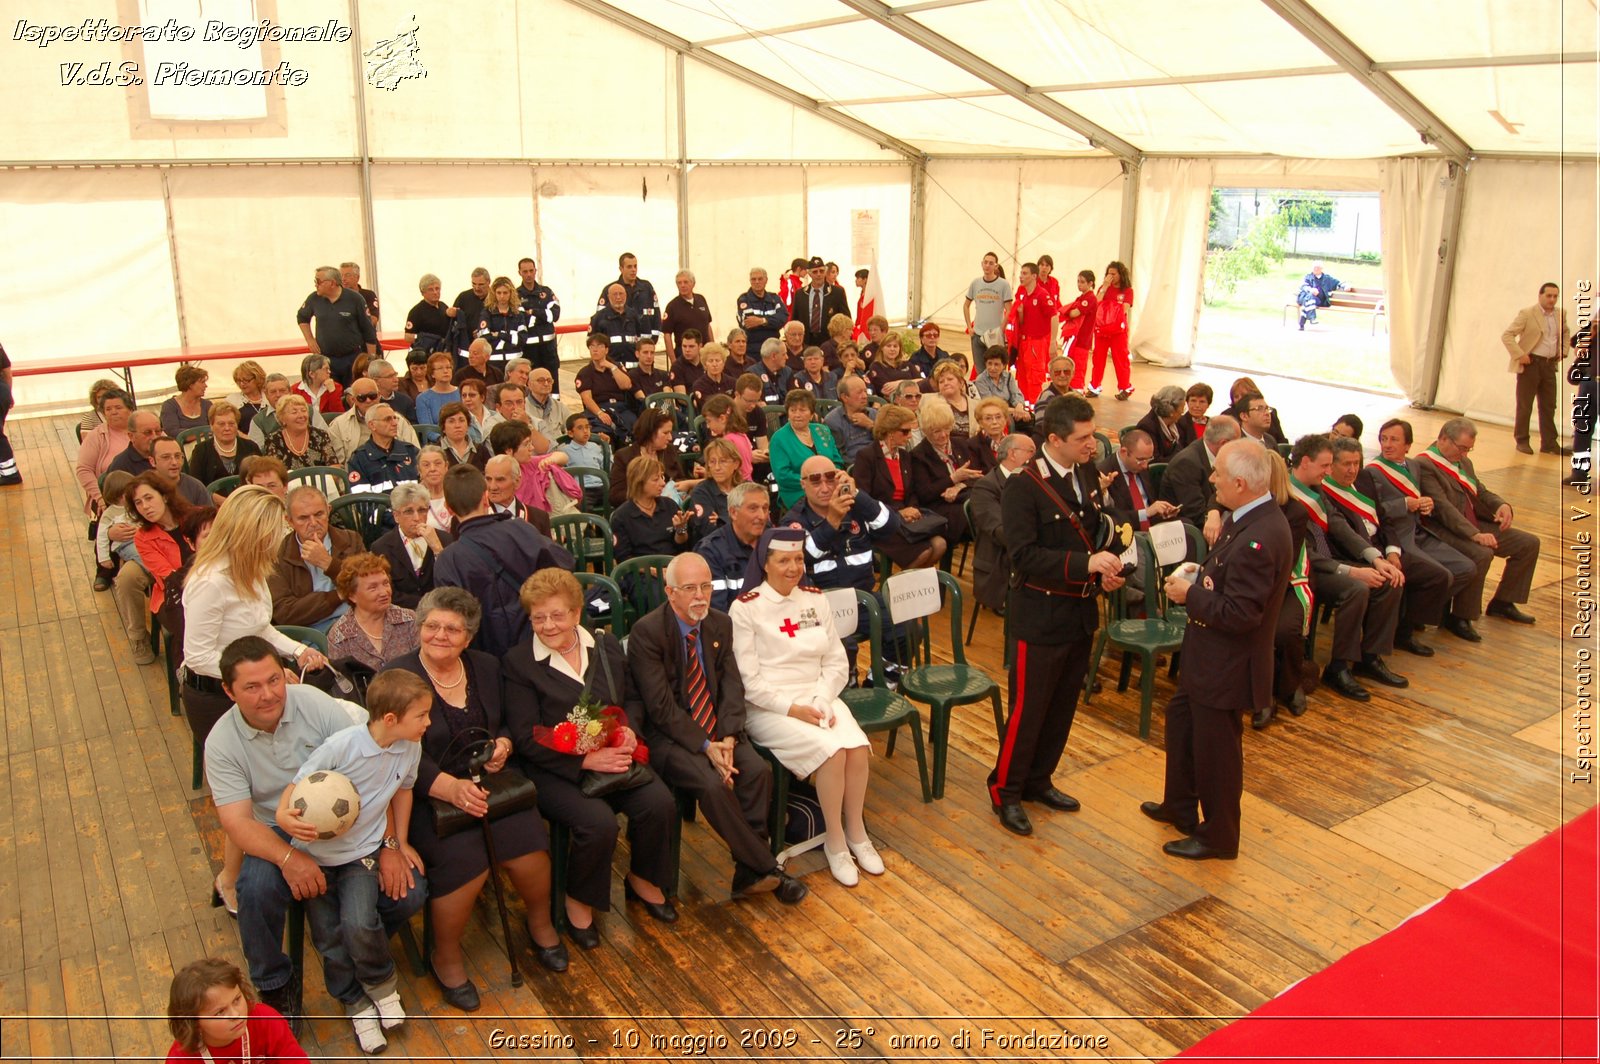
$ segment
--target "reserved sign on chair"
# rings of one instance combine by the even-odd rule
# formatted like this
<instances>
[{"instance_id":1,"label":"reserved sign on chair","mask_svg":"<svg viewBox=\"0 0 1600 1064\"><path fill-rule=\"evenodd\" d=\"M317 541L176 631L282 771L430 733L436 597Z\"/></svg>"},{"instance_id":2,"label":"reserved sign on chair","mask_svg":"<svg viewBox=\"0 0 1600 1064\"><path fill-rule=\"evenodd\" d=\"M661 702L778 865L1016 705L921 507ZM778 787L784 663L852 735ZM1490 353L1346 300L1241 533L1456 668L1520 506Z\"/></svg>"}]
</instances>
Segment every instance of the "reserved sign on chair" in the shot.
<instances>
[{"instance_id":1,"label":"reserved sign on chair","mask_svg":"<svg viewBox=\"0 0 1600 1064\"><path fill-rule=\"evenodd\" d=\"M939 613L941 603L937 570L932 568L902 571L888 578L884 585L891 622L898 624Z\"/></svg>"}]
</instances>

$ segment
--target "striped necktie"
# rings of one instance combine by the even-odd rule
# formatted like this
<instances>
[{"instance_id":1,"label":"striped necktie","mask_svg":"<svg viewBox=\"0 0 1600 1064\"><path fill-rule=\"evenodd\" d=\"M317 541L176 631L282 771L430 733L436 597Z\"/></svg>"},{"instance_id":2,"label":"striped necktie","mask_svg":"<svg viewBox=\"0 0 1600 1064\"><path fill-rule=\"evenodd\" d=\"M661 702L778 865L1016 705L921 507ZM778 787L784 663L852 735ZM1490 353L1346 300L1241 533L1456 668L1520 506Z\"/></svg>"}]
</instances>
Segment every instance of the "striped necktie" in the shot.
<instances>
[{"instance_id":1,"label":"striped necktie","mask_svg":"<svg viewBox=\"0 0 1600 1064\"><path fill-rule=\"evenodd\" d=\"M686 660L685 686L690 714L694 722L704 730L708 738L712 737L716 719L716 715L698 650L698 628L689 631L685 636Z\"/></svg>"}]
</instances>

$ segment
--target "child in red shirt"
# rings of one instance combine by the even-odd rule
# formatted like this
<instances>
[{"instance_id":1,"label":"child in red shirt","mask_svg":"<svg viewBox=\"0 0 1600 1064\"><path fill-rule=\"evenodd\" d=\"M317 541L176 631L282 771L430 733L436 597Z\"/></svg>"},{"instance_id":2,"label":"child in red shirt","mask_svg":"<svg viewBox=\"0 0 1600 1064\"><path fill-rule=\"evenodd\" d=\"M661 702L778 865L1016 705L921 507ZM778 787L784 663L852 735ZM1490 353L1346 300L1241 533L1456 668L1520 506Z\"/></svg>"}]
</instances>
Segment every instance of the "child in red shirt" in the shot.
<instances>
[{"instance_id":1,"label":"child in red shirt","mask_svg":"<svg viewBox=\"0 0 1600 1064\"><path fill-rule=\"evenodd\" d=\"M285 1019L272 1007L259 1003L240 969L225 960L210 958L192 962L175 975L169 994L168 1014L169 1028L175 1040L167 1055L167 1061L251 1062L309 1060Z\"/></svg>"}]
</instances>

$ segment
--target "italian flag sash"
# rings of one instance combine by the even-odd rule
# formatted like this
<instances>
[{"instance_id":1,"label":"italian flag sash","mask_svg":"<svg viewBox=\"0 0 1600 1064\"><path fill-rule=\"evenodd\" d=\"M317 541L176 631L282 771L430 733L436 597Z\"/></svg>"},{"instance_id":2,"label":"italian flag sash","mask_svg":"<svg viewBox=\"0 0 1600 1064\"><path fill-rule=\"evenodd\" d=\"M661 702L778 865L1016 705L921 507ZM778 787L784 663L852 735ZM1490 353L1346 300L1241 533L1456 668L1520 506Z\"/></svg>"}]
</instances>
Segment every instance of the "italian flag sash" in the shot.
<instances>
[{"instance_id":1,"label":"italian flag sash","mask_svg":"<svg viewBox=\"0 0 1600 1064\"><path fill-rule=\"evenodd\" d=\"M1433 462L1439 469L1457 482L1469 496L1475 498L1479 490L1476 480L1464 472L1459 465L1446 459L1434 444L1424 450L1420 456Z\"/></svg>"},{"instance_id":2,"label":"italian flag sash","mask_svg":"<svg viewBox=\"0 0 1600 1064\"><path fill-rule=\"evenodd\" d=\"M1291 475L1289 485L1291 495L1305 506L1312 521L1316 523L1325 533L1328 528L1328 519L1322 502L1315 490L1304 485Z\"/></svg>"},{"instance_id":3,"label":"italian flag sash","mask_svg":"<svg viewBox=\"0 0 1600 1064\"><path fill-rule=\"evenodd\" d=\"M1325 480L1321 486L1324 494L1346 509L1358 515L1371 526L1378 525L1378 519L1375 502L1352 487L1346 488L1331 480Z\"/></svg>"},{"instance_id":4,"label":"italian flag sash","mask_svg":"<svg viewBox=\"0 0 1600 1064\"><path fill-rule=\"evenodd\" d=\"M1420 499L1421 495L1420 488L1413 477L1409 468L1402 463L1395 463L1380 457L1366 467L1385 477L1405 496Z\"/></svg>"},{"instance_id":5,"label":"italian flag sash","mask_svg":"<svg viewBox=\"0 0 1600 1064\"><path fill-rule=\"evenodd\" d=\"M1309 571L1308 550L1303 542L1290 574L1290 589L1300 603L1303 611L1302 636L1309 634L1314 608L1314 596L1312 591Z\"/></svg>"}]
</instances>

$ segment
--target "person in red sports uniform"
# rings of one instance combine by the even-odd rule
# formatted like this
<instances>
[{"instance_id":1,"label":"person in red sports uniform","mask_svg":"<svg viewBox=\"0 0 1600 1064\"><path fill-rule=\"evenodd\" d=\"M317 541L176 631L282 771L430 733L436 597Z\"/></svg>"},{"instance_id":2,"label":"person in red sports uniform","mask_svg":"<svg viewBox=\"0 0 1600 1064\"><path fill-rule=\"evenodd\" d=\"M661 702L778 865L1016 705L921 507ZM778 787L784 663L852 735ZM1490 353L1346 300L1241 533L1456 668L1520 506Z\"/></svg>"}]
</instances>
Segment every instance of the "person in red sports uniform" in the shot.
<instances>
[{"instance_id":1,"label":"person in red sports uniform","mask_svg":"<svg viewBox=\"0 0 1600 1064\"><path fill-rule=\"evenodd\" d=\"M1116 370L1118 390L1115 398L1125 402L1133 393L1129 347L1129 312L1133 304L1134 296L1128 269L1121 261L1113 261L1106 267L1104 283L1099 291L1095 319L1094 362L1092 380L1087 392L1090 397L1098 397L1104 375L1106 358L1109 353Z\"/></svg>"},{"instance_id":2,"label":"person in red sports uniform","mask_svg":"<svg viewBox=\"0 0 1600 1064\"><path fill-rule=\"evenodd\" d=\"M1044 288L1060 302L1061 292L1059 281L1053 275L1054 266L1053 257L1048 254L1042 254L1037 257L1038 269L1038 278L1040 286Z\"/></svg>"},{"instance_id":3,"label":"person in red sports uniform","mask_svg":"<svg viewBox=\"0 0 1600 1064\"><path fill-rule=\"evenodd\" d=\"M1051 355L1061 350L1059 338L1060 303L1039 280L1036 263L1023 264L1019 274L1020 284L1013 310L1017 320L1017 342L1016 375L1022 396L1038 395L1047 381L1047 364Z\"/></svg>"},{"instance_id":4,"label":"person in red sports uniform","mask_svg":"<svg viewBox=\"0 0 1600 1064\"><path fill-rule=\"evenodd\" d=\"M1094 289L1096 278L1093 270L1081 270L1077 277L1078 298L1062 309L1062 344L1068 348L1068 355L1074 362L1071 389L1083 391L1094 344L1094 324L1098 302Z\"/></svg>"}]
</instances>

